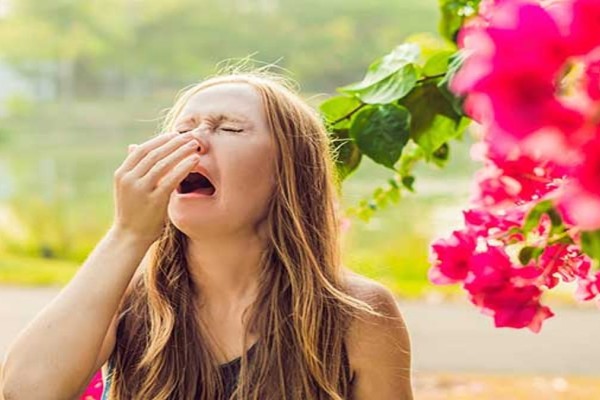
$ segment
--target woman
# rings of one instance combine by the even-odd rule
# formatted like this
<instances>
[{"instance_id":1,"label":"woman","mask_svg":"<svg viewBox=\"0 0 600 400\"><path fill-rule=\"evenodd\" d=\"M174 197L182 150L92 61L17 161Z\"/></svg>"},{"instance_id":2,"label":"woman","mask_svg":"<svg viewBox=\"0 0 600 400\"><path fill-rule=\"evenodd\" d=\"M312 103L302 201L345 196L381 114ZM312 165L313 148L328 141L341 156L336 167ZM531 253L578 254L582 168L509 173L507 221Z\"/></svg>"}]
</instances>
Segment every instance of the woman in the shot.
<instances>
[{"instance_id":1,"label":"woman","mask_svg":"<svg viewBox=\"0 0 600 400\"><path fill-rule=\"evenodd\" d=\"M386 287L343 269L340 263L334 165L326 131L316 113L281 80L263 73L238 73L210 78L184 92L167 115L163 131L168 131L134 148L115 173L115 218L112 227L68 285L16 340L8 354L5 367L5 395L7 400L36 398L67 399L81 393L95 372L103 365L106 399L335 399L382 400L411 399L409 335L393 297Z\"/></svg>"}]
</instances>

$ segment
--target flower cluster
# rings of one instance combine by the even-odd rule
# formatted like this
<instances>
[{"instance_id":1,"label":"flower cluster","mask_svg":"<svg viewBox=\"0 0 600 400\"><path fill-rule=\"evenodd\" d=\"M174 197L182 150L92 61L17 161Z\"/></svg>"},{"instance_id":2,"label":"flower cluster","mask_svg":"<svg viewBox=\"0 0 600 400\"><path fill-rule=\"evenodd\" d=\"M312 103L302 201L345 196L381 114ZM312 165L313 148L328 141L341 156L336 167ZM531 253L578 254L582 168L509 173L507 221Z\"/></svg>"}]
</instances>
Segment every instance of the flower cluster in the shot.
<instances>
[{"instance_id":1,"label":"flower cluster","mask_svg":"<svg viewBox=\"0 0 600 400\"><path fill-rule=\"evenodd\" d=\"M554 314L540 302L543 291L554 288L560 280L577 283L576 297L581 300L600 299L600 274L592 267L596 263L581 248L581 233L600 230L600 36L595 33L600 31L600 0L527 1L521 0L485 0L481 3L479 15L464 26L459 35L459 44L466 57L464 63L451 82L451 88L456 94L465 96L464 110L480 125L482 140L473 148L474 156L484 162L484 167L476 174L472 209L464 213L466 228L454 232L450 238L437 240L432 245L430 279L437 284L462 283L472 302L494 318L497 327L527 327L537 333L543 321Z\"/></svg>"},{"instance_id":2,"label":"flower cluster","mask_svg":"<svg viewBox=\"0 0 600 400\"><path fill-rule=\"evenodd\" d=\"M491 211L485 208L470 209L464 212L465 228L453 232L450 238L437 240L431 247L430 258L433 265L429 272L429 279L435 284L449 284L462 283L471 302L493 318L497 327L528 328L538 333L543 321L554 315L549 308L541 304L541 297L544 290L554 288L560 281L569 282L577 281L578 286L577 297L581 300L591 300L600 293L600 274L590 275L592 260L576 246L563 238L552 241L552 221L548 215L543 215L535 228L526 235L522 228L530 203L503 211Z\"/></svg>"}]
</instances>

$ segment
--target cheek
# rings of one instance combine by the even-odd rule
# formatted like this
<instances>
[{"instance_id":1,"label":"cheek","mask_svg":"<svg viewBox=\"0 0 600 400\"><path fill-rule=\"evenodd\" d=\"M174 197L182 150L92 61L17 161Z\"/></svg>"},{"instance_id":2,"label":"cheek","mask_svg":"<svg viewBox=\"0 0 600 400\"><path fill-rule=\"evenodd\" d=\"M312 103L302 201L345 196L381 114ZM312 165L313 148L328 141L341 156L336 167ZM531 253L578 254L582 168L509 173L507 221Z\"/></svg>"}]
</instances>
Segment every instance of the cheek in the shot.
<instances>
[{"instance_id":1,"label":"cheek","mask_svg":"<svg viewBox=\"0 0 600 400\"><path fill-rule=\"evenodd\" d=\"M239 187L247 191L246 193L260 193L269 190L272 186L272 182L274 178L273 174L274 174L273 168L263 159L257 158L245 165L245 167L241 167L238 175L239 179Z\"/></svg>"},{"instance_id":2,"label":"cheek","mask_svg":"<svg viewBox=\"0 0 600 400\"><path fill-rule=\"evenodd\" d=\"M231 152L227 154L227 169L222 171L228 186L228 191L235 193L242 196L262 197L270 195L275 178L274 161L270 149L262 147L253 151L243 151Z\"/></svg>"}]
</instances>

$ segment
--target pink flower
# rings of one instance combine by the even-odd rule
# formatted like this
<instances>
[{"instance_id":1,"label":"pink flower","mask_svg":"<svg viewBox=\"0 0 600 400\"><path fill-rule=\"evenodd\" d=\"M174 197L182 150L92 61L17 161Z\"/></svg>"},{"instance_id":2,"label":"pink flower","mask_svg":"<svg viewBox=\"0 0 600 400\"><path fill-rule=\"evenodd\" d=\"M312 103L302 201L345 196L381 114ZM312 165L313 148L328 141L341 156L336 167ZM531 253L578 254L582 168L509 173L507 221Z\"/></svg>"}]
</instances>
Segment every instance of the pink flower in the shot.
<instances>
[{"instance_id":1,"label":"pink flower","mask_svg":"<svg viewBox=\"0 0 600 400\"><path fill-rule=\"evenodd\" d=\"M540 257L539 264L544 272L542 281L545 286L550 289L556 286L559 282L559 276L562 277L564 281L571 281L575 277L569 252L569 245L559 243L546 247Z\"/></svg>"},{"instance_id":2,"label":"pink flower","mask_svg":"<svg viewBox=\"0 0 600 400\"><path fill-rule=\"evenodd\" d=\"M542 197L557 188L557 180L562 178L569 170L547 160L537 159L532 156L523 154L517 150L511 153L510 157L491 146L487 155L489 158L483 169L475 173L476 190L470 200L475 203L486 206L493 206L505 203L511 204L525 202Z\"/></svg>"},{"instance_id":3,"label":"pink flower","mask_svg":"<svg viewBox=\"0 0 600 400\"><path fill-rule=\"evenodd\" d=\"M600 197L584 189L576 181L570 181L561 188L556 205L564 221L570 225L577 226L582 230L593 230L600 229Z\"/></svg>"},{"instance_id":4,"label":"pink flower","mask_svg":"<svg viewBox=\"0 0 600 400\"><path fill-rule=\"evenodd\" d=\"M575 296L578 300L583 301L588 301L593 299L600 294L600 272L595 275L585 279L578 280L577 290L576 291Z\"/></svg>"},{"instance_id":5,"label":"pink flower","mask_svg":"<svg viewBox=\"0 0 600 400\"><path fill-rule=\"evenodd\" d=\"M501 3L505 3L509 1L514 1L512 0L482 0L479 5L478 13L478 17L483 20L488 24L492 18L495 12L496 7Z\"/></svg>"},{"instance_id":6,"label":"pink flower","mask_svg":"<svg viewBox=\"0 0 600 400\"><path fill-rule=\"evenodd\" d=\"M556 75L568 54L557 24L548 12L537 4L520 1L503 1L494 8L493 13L490 12L489 27L467 27L459 32L459 43L468 56L463 66L451 83L451 88L457 92L462 93L468 91L486 92L485 88L492 87L497 75L510 76L513 71L523 71L540 83Z\"/></svg>"},{"instance_id":7,"label":"pink flower","mask_svg":"<svg viewBox=\"0 0 600 400\"><path fill-rule=\"evenodd\" d=\"M511 268L511 262L504 250L498 247L490 246L486 252L481 252L473 255L470 260L470 267L469 272L464 281L464 288L473 295L477 295L479 292L492 290L502 288L508 284L511 276L510 272Z\"/></svg>"},{"instance_id":8,"label":"pink flower","mask_svg":"<svg viewBox=\"0 0 600 400\"><path fill-rule=\"evenodd\" d=\"M430 259L432 266L429 270L429 279L436 284L444 284L455 283L461 281L466 277L469 270L469 260L474 252L476 245L476 239L468 233L458 231L454 231L449 239L439 239L432 244L430 250Z\"/></svg>"},{"instance_id":9,"label":"pink flower","mask_svg":"<svg viewBox=\"0 0 600 400\"><path fill-rule=\"evenodd\" d=\"M569 53L558 26L552 15L538 4L531 1L499 1L488 14L488 27L468 27L459 34L459 44L469 53L473 53L479 63L495 73L499 72L506 73L512 70L518 70L537 71L539 77L554 77L561 67ZM469 90L478 90L478 82L473 82ZM479 82L488 78L487 74L480 77ZM465 66L472 61L467 59Z\"/></svg>"},{"instance_id":10,"label":"pink flower","mask_svg":"<svg viewBox=\"0 0 600 400\"><path fill-rule=\"evenodd\" d=\"M528 328L532 331L536 333L540 332L542 322L554 315L549 308L540 304L541 290L535 286L529 285L530 286L520 287L507 286L498 291L486 294L482 304L487 308L494 311L494 321L496 327Z\"/></svg>"},{"instance_id":11,"label":"pink flower","mask_svg":"<svg viewBox=\"0 0 600 400\"><path fill-rule=\"evenodd\" d=\"M489 8L485 15L488 25L474 24L462 30L459 43L467 56L463 66L458 72L451 83L451 89L459 94L468 93L465 108L478 122L495 124L501 132L520 139L543 128L554 126L566 136L581 128L584 118L579 112L568 107L557 97L557 78L570 54L565 40L553 15L538 4L525 1L502 1L492 6L492 1L485 4L484 11Z\"/></svg>"},{"instance_id":12,"label":"pink flower","mask_svg":"<svg viewBox=\"0 0 600 400\"><path fill-rule=\"evenodd\" d=\"M521 208L513 207L502 213L495 214L491 211L482 208L463 211L464 219L468 229L478 236L487 237L491 231L497 232L498 231L505 232L514 227L520 227L522 223L524 215L524 212Z\"/></svg>"},{"instance_id":13,"label":"pink flower","mask_svg":"<svg viewBox=\"0 0 600 400\"><path fill-rule=\"evenodd\" d=\"M600 45L600 38L598 34L600 27L600 3L596 0L576 0L572 2L572 17L570 27L570 31L568 35L568 45L573 55L581 55L589 52Z\"/></svg>"},{"instance_id":14,"label":"pink flower","mask_svg":"<svg viewBox=\"0 0 600 400\"><path fill-rule=\"evenodd\" d=\"M584 156L584 162L582 162L574 172L574 178L578 180L582 188L594 195L600 196L600 124L596 130L596 137L585 144L581 150ZM600 214L600 208L596 211Z\"/></svg>"},{"instance_id":15,"label":"pink flower","mask_svg":"<svg viewBox=\"0 0 600 400\"><path fill-rule=\"evenodd\" d=\"M492 104L494 121L498 127L519 139L548 126L555 126L565 134L571 134L581 127L583 123L583 118L581 114L564 106L555 95L556 88L553 82L536 71L515 70L504 74L497 73L494 79L486 89Z\"/></svg>"},{"instance_id":16,"label":"pink flower","mask_svg":"<svg viewBox=\"0 0 600 400\"><path fill-rule=\"evenodd\" d=\"M471 199L476 207L464 212L465 229L454 232L451 239L435 241L431 249L430 281L441 284L462 282L471 302L493 317L497 327L527 328L538 333L543 322L555 314L540 302L543 291L556 287L560 281L578 281L577 298L587 300L600 297L600 272L591 275L592 260L581 250L579 232L600 229L600 35L600 0L561 0L556 2L525 0L482 0L479 16L469 20L459 33L458 44L467 59L450 84L451 91L466 96L464 107L466 113L481 124L480 145L473 151L485 165L475 176L476 189ZM538 202L550 200L562 219L561 230L555 231L556 221L543 214L536 227L527 232L521 231L525 216ZM538 256L517 262L510 244L531 246Z\"/></svg>"},{"instance_id":17,"label":"pink flower","mask_svg":"<svg viewBox=\"0 0 600 400\"><path fill-rule=\"evenodd\" d=\"M486 206L494 206L508 201L512 203L518 197L521 190L520 184L511 177L505 176L500 168L491 163L486 163L486 166L475 173L474 177L472 194L470 198L470 202L477 205Z\"/></svg>"},{"instance_id":18,"label":"pink flower","mask_svg":"<svg viewBox=\"0 0 600 400\"><path fill-rule=\"evenodd\" d=\"M587 94L592 100L596 101L600 101L600 55L595 59L589 59L586 65L586 69L584 75L585 85L585 89Z\"/></svg>"}]
</instances>

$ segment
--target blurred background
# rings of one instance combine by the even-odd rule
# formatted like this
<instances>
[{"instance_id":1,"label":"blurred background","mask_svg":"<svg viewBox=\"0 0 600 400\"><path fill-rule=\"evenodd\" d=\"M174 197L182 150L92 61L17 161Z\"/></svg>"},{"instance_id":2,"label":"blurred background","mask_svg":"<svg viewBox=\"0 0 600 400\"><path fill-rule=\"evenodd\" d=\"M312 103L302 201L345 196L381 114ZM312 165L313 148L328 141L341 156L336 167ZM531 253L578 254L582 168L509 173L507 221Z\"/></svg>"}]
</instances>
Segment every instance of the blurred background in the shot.
<instances>
[{"instance_id":1,"label":"blurred background","mask_svg":"<svg viewBox=\"0 0 600 400\"><path fill-rule=\"evenodd\" d=\"M158 119L182 88L215 73L220 67L247 56L264 63L275 63L299 84L303 95L313 106L335 93L335 88L362 79L368 65L416 32L436 32L439 15L437 0L104 0L54 0L48 3L32 0L0 0L0 327L0 357L22 327L67 283L111 224L113 213L112 174L126 156L128 143L140 143L156 133ZM574 325L550 321L538 337L530 333L494 330L491 320L468 306L458 287L436 287L427 282L428 244L433 238L447 235L462 224L461 210L467 205L471 175L480 166L469 159L469 147L473 140L468 134L462 142L453 142L448 166L442 170L423 165L416 169L416 194L405 193L399 204L378 212L369 222L353 220L344 240L345 265L388 286L398 297L412 334L417 399L515 399L540 397L547 399L600 399L600 368L594 365L589 354L600 355L600 332L593 309L570 302L571 287L549 299ZM344 183L343 206L352 207L390 177L390 172L364 158L362 166Z\"/></svg>"}]
</instances>

